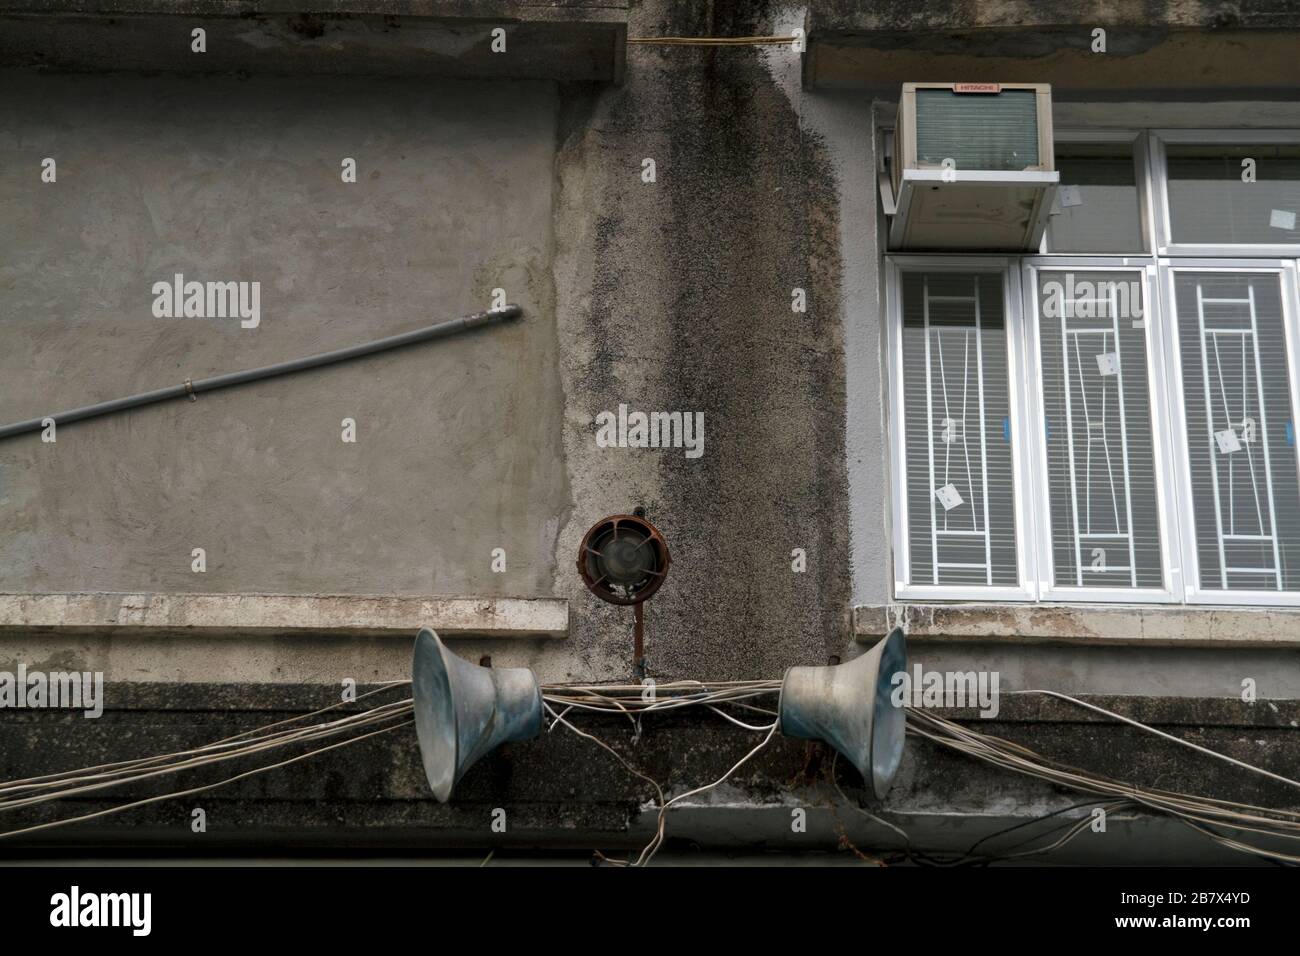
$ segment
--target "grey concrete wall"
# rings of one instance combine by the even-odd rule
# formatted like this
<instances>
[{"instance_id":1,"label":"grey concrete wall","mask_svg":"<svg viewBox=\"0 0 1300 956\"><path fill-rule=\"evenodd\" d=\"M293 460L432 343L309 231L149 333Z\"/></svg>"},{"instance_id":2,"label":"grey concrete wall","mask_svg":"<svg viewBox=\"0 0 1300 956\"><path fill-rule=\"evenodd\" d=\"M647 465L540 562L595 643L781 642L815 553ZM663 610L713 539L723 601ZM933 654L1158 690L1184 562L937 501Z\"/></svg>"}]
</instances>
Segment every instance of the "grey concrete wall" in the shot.
<instances>
[{"instance_id":1,"label":"grey concrete wall","mask_svg":"<svg viewBox=\"0 0 1300 956\"><path fill-rule=\"evenodd\" d=\"M553 85L320 79L9 75L0 111L0 195L5 241L0 263L0 410L13 420L363 342L486 308L496 286L528 310L525 321L330 368L60 428L55 444L31 435L0 444L0 591L134 590L547 595L554 577L552 541L569 498L560 450L562 412L553 303L551 178L558 99ZM261 282L261 325L245 329L234 319L154 317L152 285L177 273L189 279ZM508 575L490 572L493 547L507 549ZM57 159L57 183L40 182L42 158ZM340 181L345 156L359 164L356 184ZM206 549L207 573L191 572L191 550ZM345 416L357 420L357 443L340 440Z\"/></svg>"},{"instance_id":2,"label":"grey concrete wall","mask_svg":"<svg viewBox=\"0 0 1300 956\"><path fill-rule=\"evenodd\" d=\"M889 540L887 414L884 402L885 369L883 359L885 341L880 318L883 306L880 260L878 193L875 172L876 121L871 98L840 91L808 91L801 88L798 61L783 48L761 54L773 79L796 106L801 124L824 145L837 188L841 276L841 320L844 332L845 396L844 432L850 536L850 589L855 605L888 600L892 595L892 558ZM785 8L774 21L774 33L789 34L806 24L802 7Z\"/></svg>"}]
</instances>

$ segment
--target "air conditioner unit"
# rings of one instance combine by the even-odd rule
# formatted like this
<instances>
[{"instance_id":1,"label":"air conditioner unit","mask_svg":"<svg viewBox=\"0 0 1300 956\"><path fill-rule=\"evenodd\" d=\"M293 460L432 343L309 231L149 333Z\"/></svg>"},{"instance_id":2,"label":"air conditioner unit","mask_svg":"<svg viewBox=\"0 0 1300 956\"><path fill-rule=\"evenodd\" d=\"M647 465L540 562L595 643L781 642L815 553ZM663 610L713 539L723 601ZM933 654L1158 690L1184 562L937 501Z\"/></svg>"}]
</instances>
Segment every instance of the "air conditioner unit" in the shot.
<instances>
[{"instance_id":1,"label":"air conditioner unit","mask_svg":"<svg viewBox=\"0 0 1300 956\"><path fill-rule=\"evenodd\" d=\"M1009 83L905 83L902 90L887 181L886 212L892 211L890 247L901 250L968 251L1037 251L1060 176L1054 169L1050 86L1046 84Z\"/></svg>"}]
</instances>

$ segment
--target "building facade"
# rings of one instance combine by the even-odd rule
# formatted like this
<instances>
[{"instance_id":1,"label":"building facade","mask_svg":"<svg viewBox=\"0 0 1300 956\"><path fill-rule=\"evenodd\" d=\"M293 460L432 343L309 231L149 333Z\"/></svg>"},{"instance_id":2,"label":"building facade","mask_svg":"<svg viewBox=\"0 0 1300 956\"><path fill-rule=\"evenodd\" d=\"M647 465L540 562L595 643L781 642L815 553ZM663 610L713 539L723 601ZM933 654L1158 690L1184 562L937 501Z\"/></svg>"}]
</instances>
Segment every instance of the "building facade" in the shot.
<instances>
[{"instance_id":1,"label":"building facade","mask_svg":"<svg viewBox=\"0 0 1300 956\"><path fill-rule=\"evenodd\" d=\"M998 714L956 716L1069 764L1150 786L1295 810L1294 791L1029 690L1077 695L1281 775L1300 765L1300 473L1294 429L1299 398L1300 8L1222 3L935 3L411 2L45 2L0 0L0 196L6 252L0 260L0 403L6 422L348 346L513 301L523 319L323 369L65 426L0 441L0 670L102 672L105 715L90 721L57 709L0 711L4 779L181 749L337 702L342 689L410 679L411 638L428 625L465 659L533 669L546 683L629 678L633 616L588 594L574 567L582 534L601 517L642 508L667 539L673 567L644 613L648 672L656 681L777 679L790 666L847 662L897 624L923 670L998 675ZM445 806L428 795L413 732L400 732L204 793L13 841L36 856L56 846L413 848L422 852L548 852L639 847L654 833L653 791L589 741L557 731L488 756ZM730 781L671 812L668 850L724 854L885 852L899 840L864 808L939 853L1087 799L910 738L898 781L879 806L815 744L779 739ZM1026 207L979 199L966 221L938 218L917 242L897 230L903 83L1049 84L1053 193L1038 193L1041 236L1020 250L979 240ZM718 778L754 744L750 736L707 714L594 725L628 759L680 792ZM1136 811L1044 858L1057 861L1238 862L1241 858L1172 820ZM946 129L957 182L985 148L1025 135L1020 114L975 114L950 91ZM640 412L698 424L690 439L643 443L624 423ZM96 794L30 811L37 821L112 805ZM232 284L240 309L208 310L211 286ZM788 39L739 45L663 43L670 37Z\"/></svg>"}]
</instances>

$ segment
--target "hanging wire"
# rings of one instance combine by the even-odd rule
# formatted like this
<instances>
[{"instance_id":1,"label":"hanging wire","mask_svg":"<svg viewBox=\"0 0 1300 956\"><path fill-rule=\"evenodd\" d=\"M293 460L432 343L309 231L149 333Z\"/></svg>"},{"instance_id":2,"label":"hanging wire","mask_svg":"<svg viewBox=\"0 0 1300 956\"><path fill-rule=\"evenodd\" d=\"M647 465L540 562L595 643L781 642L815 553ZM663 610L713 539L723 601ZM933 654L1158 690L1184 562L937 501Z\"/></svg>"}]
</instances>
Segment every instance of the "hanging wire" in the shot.
<instances>
[{"instance_id":1,"label":"hanging wire","mask_svg":"<svg viewBox=\"0 0 1300 956\"><path fill-rule=\"evenodd\" d=\"M788 36L711 37L628 37L625 43L643 45L721 46L774 45L797 43L802 38L792 35Z\"/></svg>"}]
</instances>

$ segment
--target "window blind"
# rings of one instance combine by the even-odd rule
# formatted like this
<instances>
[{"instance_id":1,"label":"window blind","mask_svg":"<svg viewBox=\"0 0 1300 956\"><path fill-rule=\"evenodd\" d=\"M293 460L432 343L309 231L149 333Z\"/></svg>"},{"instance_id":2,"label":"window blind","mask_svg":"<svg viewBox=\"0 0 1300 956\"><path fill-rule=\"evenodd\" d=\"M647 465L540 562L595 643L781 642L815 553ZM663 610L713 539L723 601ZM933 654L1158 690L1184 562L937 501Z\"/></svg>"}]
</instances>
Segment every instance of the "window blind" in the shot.
<instances>
[{"instance_id":1,"label":"window blind","mask_svg":"<svg viewBox=\"0 0 1300 956\"><path fill-rule=\"evenodd\" d=\"M1132 143L1078 144L1058 144L1054 162L1060 175L1060 185L1048 224L1048 249L1053 252L1102 253L1139 252L1145 249Z\"/></svg>"},{"instance_id":2,"label":"window blind","mask_svg":"<svg viewBox=\"0 0 1300 956\"><path fill-rule=\"evenodd\" d=\"M910 577L913 584L1017 586L1018 582L1015 534L1007 336L1001 273L905 272L902 278L902 335Z\"/></svg>"},{"instance_id":3,"label":"window blind","mask_svg":"<svg viewBox=\"0 0 1300 956\"><path fill-rule=\"evenodd\" d=\"M1152 417L1147 365L1146 310L1139 271L1040 271L1038 274L1039 337L1054 584L1062 587L1163 588Z\"/></svg>"},{"instance_id":4,"label":"window blind","mask_svg":"<svg viewBox=\"0 0 1300 956\"><path fill-rule=\"evenodd\" d=\"M1183 391L1201 589L1213 590L1300 590L1300 497L1280 283L1277 274L1179 272L1174 281L1183 374Z\"/></svg>"},{"instance_id":5,"label":"window blind","mask_svg":"<svg viewBox=\"0 0 1300 956\"><path fill-rule=\"evenodd\" d=\"M1255 144L1232 147L1170 144L1167 148L1169 213L1172 241L1196 244L1219 243L1283 244L1300 243L1300 146ZM1252 160L1254 181L1243 181L1244 160Z\"/></svg>"}]
</instances>

